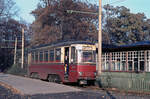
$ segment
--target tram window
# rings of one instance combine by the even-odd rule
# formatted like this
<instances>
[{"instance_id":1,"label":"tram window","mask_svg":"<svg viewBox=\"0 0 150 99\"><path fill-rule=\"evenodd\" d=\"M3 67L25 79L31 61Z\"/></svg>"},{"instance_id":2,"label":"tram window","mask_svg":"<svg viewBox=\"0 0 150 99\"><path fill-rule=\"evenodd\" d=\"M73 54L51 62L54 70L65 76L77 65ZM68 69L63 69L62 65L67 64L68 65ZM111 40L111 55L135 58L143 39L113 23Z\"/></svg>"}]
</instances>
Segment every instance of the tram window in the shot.
<instances>
[{"instance_id":1,"label":"tram window","mask_svg":"<svg viewBox=\"0 0 150 99\"><path fill-rule=\"evenodd\" d=\"M32 55L32 62L36 61L35 60L34 52L30 55Z\"/></svg>"},{"instance_id":2,"label":"tram window","mask_svg":"<svg viewBox=\"0 0 150 99\"><path fill-rule=\"evenodd\" d=\"M140 61L140 71L144 71L144 61Z\"/></svg>"},{"instance_id":3,"label":"tram window","mask_svg":"<svg viewBox=\"0 0 150 99\"><path fill-rule=\"evenodd\" d=\"M88 52L90 51L83 51L82 54L82 62L93 62L92 56L93 57L92 51Z\"/></svg>"},{"instance_id":4,"label":"tram window","mask_svg":"<svg viewBox=\"0 0 150 99\"><path fill-rule=\"evenodd\" d=\"M96 62L96 51L93 51L93 62Z\"/></svg>"},{"instance_id":5,"label":"tram window","mask_svg":"<svg viewBox=\"0 0 150 99\"><path fill-rule=\"evenodd\" d=\"M48 62L48 51L44 51L44 61L47 62Z\"/></svg>"},{"instance_id":6,"label":"tram window","mask_svg":"<svg viewBox=\"0 0 150 99\"><path fill-rule=\"evenodd\" d=\"M38 62L38 56L39 56L37 51L35 54L35 61Z\"/></svg>"},{"instance_id":7,"label":"tram window","mask_svg":"<svg viewBox=\"0 0 150 99\"><path fill-rule=\"evenodd\" d=\"M61 49L59 48L60 49L56 49L55 54L57 63L58 62L60 62L61 58Z\"/></svg>"},{"instance_id":8,"label":"tram window","mask_svg":"<svg viewBox=\"0 0 150 99\"><path fill-rule=\"evenodd\" d=\"M40 56L39 59L41 63L43 60L43 52L40 52Z\"/></svg>"},{"instance_id":9,"label":"tram window","mask_svg":"<svg viewBox=\"0 0 150 99\"><path fill-rule=\"evenodd\" d=\"M71 47L71 62L75 63L76 62L76 58L75 47Z\"/></svg>"},{"instance_id":10,"label":"tram window","mask_svg":"<svg viewBox=\"0 0 150 99\"><path fill-rule=\"evenodd\" d=\"M128 61L128 70L131 71L132 71L132 61Z\"/></svg>"},{"instance_id":11,"label":"tram window","mask_svg":"<svg viewBox=\"0 0 150 99\"><path fill-rule=\"evenodd\" d=\"M50 52L49 56L50 54L49 59L50 61L54 61L54 50L50 50Z\"/></svg>"}]
</instances>

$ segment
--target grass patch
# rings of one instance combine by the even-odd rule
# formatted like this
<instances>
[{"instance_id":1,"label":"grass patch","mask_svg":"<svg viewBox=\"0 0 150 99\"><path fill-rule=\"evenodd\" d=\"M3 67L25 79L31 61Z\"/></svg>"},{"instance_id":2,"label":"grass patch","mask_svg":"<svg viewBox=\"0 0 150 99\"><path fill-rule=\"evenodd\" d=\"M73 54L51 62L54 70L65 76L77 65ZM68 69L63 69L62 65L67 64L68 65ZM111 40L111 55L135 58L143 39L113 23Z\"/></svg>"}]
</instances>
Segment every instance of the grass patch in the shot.
<instances>
[{"instance_id":1,"label":"grass patch","mask_svg":"<svg viewBox=\"0 0 150 99\"><path fill-rule=\"evenodd\" d=\"M12 66L8 69L6 73L10 74L23 76L27 75L27 69L25 68L21 68L21 66L15 65Z\"/></svg>"}]
</instances>

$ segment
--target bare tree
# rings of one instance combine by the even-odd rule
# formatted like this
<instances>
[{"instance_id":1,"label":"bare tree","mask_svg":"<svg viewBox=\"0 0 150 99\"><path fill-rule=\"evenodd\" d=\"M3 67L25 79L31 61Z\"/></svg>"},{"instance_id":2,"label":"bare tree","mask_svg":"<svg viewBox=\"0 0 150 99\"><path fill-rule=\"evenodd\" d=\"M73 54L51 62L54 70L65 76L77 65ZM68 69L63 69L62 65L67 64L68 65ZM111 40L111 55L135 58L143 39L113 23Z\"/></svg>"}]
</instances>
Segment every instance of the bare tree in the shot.
<instances>
[{"instance_id":1,"label":"bare tree","mask_svg":"<svg viewBox=\"0 0 150 99\"><path fill-rule=\"evenodd\" d=\"M9 18L15 15L17 15L18 10L14 1L12 0L0 0L0 19L3 18Z\"/></svg>"}]
</instances>

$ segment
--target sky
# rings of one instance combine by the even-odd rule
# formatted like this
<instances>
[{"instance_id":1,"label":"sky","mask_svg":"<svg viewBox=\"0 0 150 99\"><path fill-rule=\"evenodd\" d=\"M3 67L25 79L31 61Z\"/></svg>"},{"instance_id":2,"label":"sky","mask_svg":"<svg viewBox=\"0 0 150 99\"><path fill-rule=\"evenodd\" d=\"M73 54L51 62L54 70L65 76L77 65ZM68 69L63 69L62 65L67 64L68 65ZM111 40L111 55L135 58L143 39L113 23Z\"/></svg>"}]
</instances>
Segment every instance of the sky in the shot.
<instances>
[{"instance_id":1,"label":"sky","mask_svg":"<svg viewBox=\"0 0 150 99\"><path fill-rule=\"evenodd\" d=\"M150 5L150 0L102 0L102 5L109 4L116 6L124 6L128 8L129 8L132 13L139 13L137 12L144 13L148 19L149 17L150 19L150 7L149 3ZM15 0L17 5L20 10L20 12L18 14L18 19L20 18L28 22L28 23L32 23L34 21L34 17L30 14L34 9L36 9L37 4L39 0ZM97 2L97 4L99 0L88 0L90 1Z\"/></svg>"},{"instance_id":2,"label":"sky","mask_svg":"<svg viewBox=\"0 0 150 99\"><path fill-rule=\"evenodd\" d=\"M117 6L124 6L128 8L129 8L132 13L139 13L137 12L143 13L148 17L146 18L150 18L150 9L149 11L150 7L149 3L150 5L150 0L103 0L103 6L105 4L109 4L110 3L111 4L112 2L112 5Z\"/></svg>"},{"instance_id":3,"label":"sky","mask_svg":"<svg viewBox=\"0 0 150 99\"><path fill-rule=\"evenodd\" d=\"M19 12L17 18L17 19L21 19L20 18L28 22L28 23L32 23L34 20L34 18L32 14L30 13L35 9L36 9L38 2L38 0L13 0L15 1L17 6L19 10Z\"/></svg>"}]
</instances>

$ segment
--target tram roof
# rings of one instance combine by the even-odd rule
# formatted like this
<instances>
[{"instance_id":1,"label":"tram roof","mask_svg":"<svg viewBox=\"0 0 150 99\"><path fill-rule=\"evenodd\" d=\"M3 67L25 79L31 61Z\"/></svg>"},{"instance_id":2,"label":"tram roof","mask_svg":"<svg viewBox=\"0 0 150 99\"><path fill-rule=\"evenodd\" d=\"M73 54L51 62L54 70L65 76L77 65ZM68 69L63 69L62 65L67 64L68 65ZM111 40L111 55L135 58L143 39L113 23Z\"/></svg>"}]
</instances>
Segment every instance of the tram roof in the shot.
<instances>
[{"instance_id":1,"label":"tram roof","mask_svg":"<svg viewBox=\"0 0 150 99\"><path fill-rule=\"evenodd\" d=\"M86 41L58 41L60 42L56 42L47 44L42 44L38 46L33 46L32 49L34 49L44 47L51 46L51 47L64 46L68 46L72 44L85 44L94 45L94 43Z\"/></svg>"}]
</instances>

